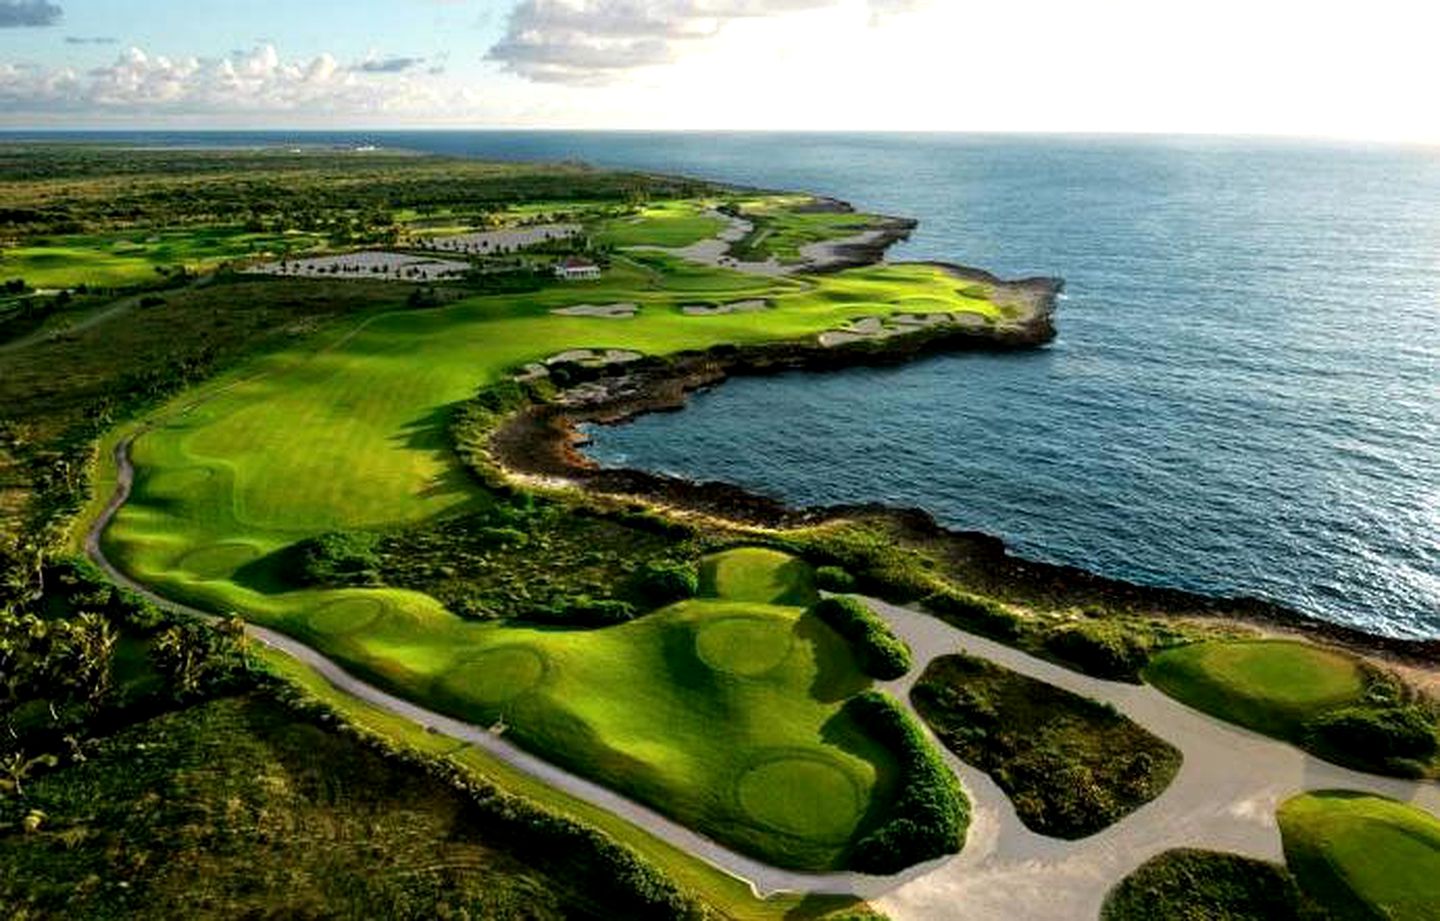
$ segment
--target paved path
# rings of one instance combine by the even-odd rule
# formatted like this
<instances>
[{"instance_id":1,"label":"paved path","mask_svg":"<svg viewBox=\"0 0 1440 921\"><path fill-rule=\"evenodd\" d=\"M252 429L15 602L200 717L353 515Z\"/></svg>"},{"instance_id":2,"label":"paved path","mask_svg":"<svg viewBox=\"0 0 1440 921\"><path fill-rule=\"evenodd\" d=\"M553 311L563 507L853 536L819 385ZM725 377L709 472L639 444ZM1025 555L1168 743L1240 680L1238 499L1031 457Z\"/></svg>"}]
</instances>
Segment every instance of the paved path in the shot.
<instances>
[{"instance_id":1,"label":"paved path","mask_svg":"<svg viewBox=\"0 0 1440 921\"><path fill-rule=\"evenodd\" d=\"M1110 703L1127 716L1180 749L1184 757L1180 773L1162 795L1104 832L1073 842L1044 837L1023 828L1004 794L985 776L953 759L975 803L974 821L965 852L920 877L898 885L876 900L879 908L897 919L1005 919L1009 921L1064 921L1096 917L1109 887L1151 856L1174 847L1204 847L1275 861L1284 859L1274 813L1279 802L1306 790L1342 788L1386 795L1440 813L1440 785L1365 775L1318 760L1287 744L1226 724L1185 706L1152 688L1094 679L956 629L928 615L866 599L913 648L917 669L886 688L903 700L929 660L960 649L1079 694Z\"/></svg>"},{"instance_id":2,"label":"paved path","mask_svg":"<svg viewBox=\"0 0 1440 921\"><path fill-rule=\"evenodd\" d=\"M1161 796L1104 832L1073 842L1044 837L1023 827L1004 793L984 774L945 754L970 794L975 813L964 853L888 877L798 873L775 868L737 853L616 792L553 765L481 727L435 713L356 678L312 648L284 634L252 624L246 630L254 639L311 667L339 690L436 732L471 743L526 774L613 813L653 835L749 882L759 895L788 890L864 895L894 919L1002 919L1006 921L1063 921L1096 917L1108 888L1149 857L1176 846L1204 847L1278 861L1283 857L1273 811L1282 800L1305 790L1341 788L1380 793L1440 813L1440 786L1359 774L1315 759L1289 745L1223 723L1184 706L1151 688L1093 679L954 628L924 613L865 599L911 645L918 665L907 677L883 686L908 705L908 690L932 658L962 650L1071 691L1108 703L1181 750L1185 760L1174 782ZM128 454L133 435L116 445L117 489L85 539L86 552L112 579L169 609L206 619L207 613L162 598L120 572L102 553L100 535L130 494L134 471Z\"/></svg>"}]
</instances>

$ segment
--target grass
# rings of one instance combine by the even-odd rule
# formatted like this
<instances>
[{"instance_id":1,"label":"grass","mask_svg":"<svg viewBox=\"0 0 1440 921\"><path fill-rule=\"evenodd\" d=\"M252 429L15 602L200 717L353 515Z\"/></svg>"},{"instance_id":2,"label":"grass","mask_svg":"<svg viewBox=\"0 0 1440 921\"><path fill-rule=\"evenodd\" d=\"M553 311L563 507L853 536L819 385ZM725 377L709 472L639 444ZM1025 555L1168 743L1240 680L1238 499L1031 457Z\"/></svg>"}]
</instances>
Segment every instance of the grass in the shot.
<instances>
[{"instance_id":1,"label":"grass","mask_svg":"<svg viewBox=\"0 0 1440 921\"><path fill-rule=\"evenodd\" d=\"M1023 824L1042 834L1074 839L1099 832L1161 794L1180 768L1180 752L1111 708L972 656L954 655L934 659L911 693L917 710L947 747L963 760L987 772L1010 797Z\"/></svg>"},{"instance_id":2,"label":"grass","mask_svg":"<svg viewBox=\"0 0 1440 921\"><path fill-rule=\"evenodd\" d=\"M1328 916L1301 893L1290 873L1284 867L1236 855L1192 849L1176 849L1153 857L1116 885L1108 895L1101 913L1101 921L1261 921L1321 921Z\"/></svg>"},{"instance_id":3,"label":"grass","mask_svg":"<svg viewBox=\"0 0 1440 921\"><path fill-rule=\"evenodd\" d=\"M770 551L747 549L710 565L709 595L610 629L569 631L466 621L420 592L391 588L301 589L276 579L247 579L255 564L307 537L335 529L393 530L489 507L494 501L456 462L445 435L450 408L515 367L571 347L630 348L650 354L807 336L862 315L904 311L907 297L943 298L954 309L1001 312L937 270L922 266L877 267L810 280L768 279L696 266L654 273L621 261L599 282L552 286L529 295L474 298L436 309L360 314L343 336L335 326L236 369L166 405L133 444L137 475L133 496L104 537L107 553L135 576L170 596L286 629L374 681L412 698L485 725L502 720L519 743L642 800L727 843L778 864L815 869L839 867L897 790L896 766L889 752L840 712L845 700L867 685L845 643L799 608L814 597L808 570ZM698 295L726 298L736 291L761 293L775 305L763 315L690 318L679 309ZM617 301L640 302L640 316L624 321L554 315L556 306ZM107 469L103 466L96 494L107 495Z\"/></svg>"},{"instance_id":4,"label":"grass","mask_svg":"<svg viewBox=\"0 0 1440 921\"><path fill-rule=\"evenodd\" d=\"M677 201L651 204L644 207L635 215L610 219L602 222L594 229L594 237L598 243L619 247L643 246L684 247L715 236L725 226L722 221L705 213L701 203L693 201Z\"/></svg>"},{"instance_id":5,"label":"grass","mask_svg":"<svg viewBox=\"0 0 1440 921\"><path fill-rule=\"evenodd\" d=\"M807 196L785 195L773 195L738 200L741 216L753 223L755 229L731 250L738 258L748 261L763 261L773 256L782 263L791 264L803 261L799 250L807 244L857 235L874 224L873 216L857 213L802 210L810 200Z\"/></svg>"},{"instance_id":6,"label":"grass","mask_svg":"<svg viewBox=\"0 0 1440 921\"><path fill-rule=\"evenodd\" d=\"M1440 819L1418 808L1381 797L1338 791L1303 794L1280 805L1278 816L1287 862L1304 890L1340 918L1382 918L1397 921L1419 921L1440 916Z\"/></svg>"},{"instance_id":7,"label":"grass","mask_svg":"<svg viewBox=\"0 0 1440 921\"><path fill-rule=\"evenodd\" d=\"M222 262L308 250L320 245L323 239L313 234L250 232L238 227L209 227L193 229L53 236L0 251L0 278L22 278L32 286L42 288L66 288L80 285L116 287L153 283L162 279L157 269L187 268L193 272L206 270Z\"/></svg>"},{"instance_id":8,"label":"grass","mask_svg":"<svg viewBox=\"0 0 1440 921\"><path fill-rule=\"evenodd\" d=\"M30 785L26 806L45 815L39 832L0 831L0 897L10 917L308 917L447 916L564 918L604 916L588 891L602 883L566 857L512 847L501 824L481 818L461 794L411 768L395 765L353 741L302 722L261 698L228 698L155 718L104 740L85 762L42 776Z\"/></svg>"}]
</instances>

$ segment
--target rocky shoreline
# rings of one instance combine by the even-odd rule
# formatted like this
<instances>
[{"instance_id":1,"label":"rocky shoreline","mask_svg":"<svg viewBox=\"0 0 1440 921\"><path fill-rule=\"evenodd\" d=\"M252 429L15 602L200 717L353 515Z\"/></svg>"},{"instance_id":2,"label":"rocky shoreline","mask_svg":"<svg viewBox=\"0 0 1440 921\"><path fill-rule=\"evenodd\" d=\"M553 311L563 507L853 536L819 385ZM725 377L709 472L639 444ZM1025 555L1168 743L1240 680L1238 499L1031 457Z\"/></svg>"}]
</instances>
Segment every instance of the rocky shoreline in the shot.
<instances>
[{"instance_id":1,"label":"rocky shoreline","mask_svg":"<svg viewBox=\"0 0 1440 921\"><path fill-rule=\"evenodd\" d=\"M870 504L798 508L725 482L699 482L637 469L601 467L581 452L586 439L577 427L584 424L617 424L645 413L681 410L693 391L718 386L730 377L901 364L928 355L967 350L1020 350L1041 347L1055 338L1055 306L1064 282L1042 277L1005 281L983 270L933 262L959 278L990 286L1000 301L1021 309L1023 319L990 327L942 326L921 328L902 336L826 348L813 340L741 347L723 346L661 358L648 357L622 366L587 369L569 380L555 402L532 405L510 416L490 437L490 456L507 475L565 483L595 494L653 502L672 509L765 528L805 527L844 519L883 522L908 539L935 547L977 587L1002 598L1017 595L1082 606L1093 603L1167 617L1235 620L1266 631L1294 633L1425 668L1440 665L1440 641L1390 637L1327 621L1271 601L1250 597L1222 597L1104 577L1078 568L1029 560L1013 555L1001 539L980 532L949 530L925 510Z\"/></svg>"}]
</instances>

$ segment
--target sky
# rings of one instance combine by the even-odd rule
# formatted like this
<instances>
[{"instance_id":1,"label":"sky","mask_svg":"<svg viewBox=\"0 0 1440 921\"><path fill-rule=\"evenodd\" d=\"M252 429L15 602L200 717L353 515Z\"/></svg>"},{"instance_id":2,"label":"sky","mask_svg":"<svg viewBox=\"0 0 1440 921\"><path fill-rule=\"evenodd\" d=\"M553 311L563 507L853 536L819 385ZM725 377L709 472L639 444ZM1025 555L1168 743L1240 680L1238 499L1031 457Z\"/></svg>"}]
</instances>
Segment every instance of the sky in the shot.
<instances>
[{"instance_id":1,"label":"sky","mask_svg":"<svg viewBox=\"0 0 1440 921\"><path fill-rule=\"evenodd\" d=\"M1440 143L1439 3L1423 0L855 0L0 0L0 128L545 128L1114 132L1305 136Z\"/></svg>"}]
</instances>

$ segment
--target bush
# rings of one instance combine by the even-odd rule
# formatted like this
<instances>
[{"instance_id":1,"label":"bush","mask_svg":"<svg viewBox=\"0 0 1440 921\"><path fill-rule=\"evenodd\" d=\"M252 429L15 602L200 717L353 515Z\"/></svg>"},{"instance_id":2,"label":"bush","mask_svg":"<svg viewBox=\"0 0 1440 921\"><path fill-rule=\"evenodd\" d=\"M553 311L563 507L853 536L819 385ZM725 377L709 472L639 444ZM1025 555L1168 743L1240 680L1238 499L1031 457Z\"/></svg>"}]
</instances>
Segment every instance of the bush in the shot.
<instances>
[{"instance_id":1,"label":"bush","mask_svg":"<svg viewBox=\"0 0 1440 921\"><path fill-rule=\"evenodd\" d=\"M924 607L956 626L986 636L1004 641L1010 641L1018 638L1021 632L1021 620L1005 606L992 600L953 590L941 590L926 596L921 602Z\"/></svg>"},{"instance_id":2,"label":"bush","mask_svg":"<svg viewBox=\"0 0 1440 921\"><path fill-rule=\"evenodd\" d=\"M864 671L872 677L882 680L893 680L907 673L913 665L912 655L908 646L891 631L888 625L861 602L852 597L824 598L811 607L810 612L846 639L853 647Z\"/></svg>"},{"instance_id":3,"label":"bush","mask_svg":"<svg viewBox=\"0 0 1440 921\"><path fill-rule=\"evenodd\" d=\"M1329 712L1309 721L1306 726L1306 733L1317 747L1342 753L1353 759L1358 757L1370 760L1410 759L1425 760L1433 756L1440 747L1433 718L1419 707L1411 705L1384 707L1348 707Z\"/></svg>"},{"instance_id":4,"label":"bush","mask_svg":"<svg viewBox=\"0 0 1440 921\"><path fill-rule=\"evenodd\" d=\"M960 851L969 819L969 805L958 781L916 723L893 699L877 691L866 691L847 701L843 710L897 756L902 780L899 792L880 825L857 841L848 861L851 870L885 876L929 860Z\"/></svg>"},{"instance_id":5,"label":"bush","mask_svg":"<svg viewBox=\"0 0 1440 921\"><path fill-rule=\"evenodd\" d=\"M148 295L140 298L139 305L142 308L150 308L163 306L167 303L164 298L156 295Z\"/></svg>"},{"instance_id":6,"label":"bush","mask_svg":"<svg viewBox=\"0 0 1440 921\"><path fill-rule=\"evenodd\" d=\"M1140 672L1148 662L1150 654L1150 643L1143 637L1137 636L1114 624L1090 623L1064 627L1046 637L1044 644L1046 649L1056 657L1090 675L1108 679L1138 682Z\"/></svg>"},{"instance_id":7,"label":"bush","mask_svg":"<svg viewBox=\"0 0 1440 921\"><path fill-rule=\"evenodd\" d=\"M821 566L815 570L815 585L821 590L837 593L846 594L855 592L857 585L855 578L843 568L836 566Z\"/></svg>"},{"instance_id":8,"label":"bush","mask_svg":"<svg viewBox=\"0 0 1440 921\"><path fill-rule=\"evenodd\" d=\"M635 589L639 596L648 604L658 607L694 597L699 587L699 579L696 567L691 563L666 561L648 561L636 576Z\"/></svg>"},{"instance_id":9,"label":"bush","mask_svg":"<svg viewBox=\"0 0 1440 921\"><path fill-rule=\"evenodd\" d=\"M361 585L374 583L377 579L379 536L371 533L352 531L338 531L325 533L296 545L299 570L296 574L302 583L316 585Z\"/></svg>"}]
</instances>

